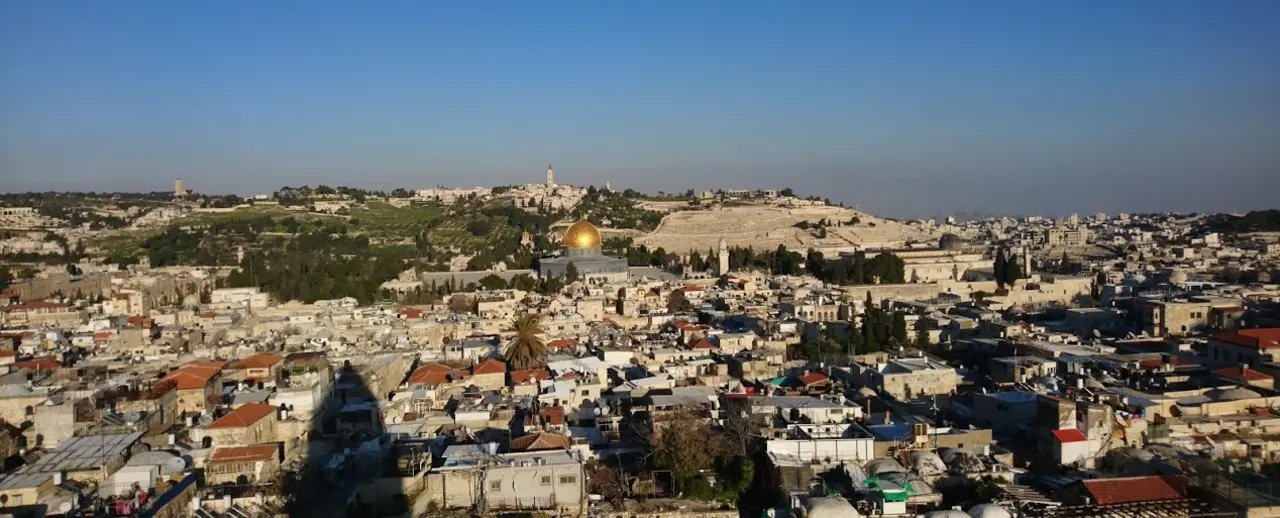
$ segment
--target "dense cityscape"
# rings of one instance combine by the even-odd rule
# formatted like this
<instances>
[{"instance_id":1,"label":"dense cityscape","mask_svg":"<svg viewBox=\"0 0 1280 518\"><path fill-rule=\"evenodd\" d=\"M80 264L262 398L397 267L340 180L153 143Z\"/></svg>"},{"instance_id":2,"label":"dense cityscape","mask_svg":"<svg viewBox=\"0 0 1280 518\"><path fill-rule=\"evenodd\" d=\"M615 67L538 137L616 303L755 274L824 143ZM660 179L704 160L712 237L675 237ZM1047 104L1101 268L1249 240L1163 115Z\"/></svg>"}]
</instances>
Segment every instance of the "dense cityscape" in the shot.
<instances>
[{"instance_id":1,"label":"dense cityscape","mask_svg":"<svg viewBox=\"0 0 1280 518\"><path fill-rule=\"evenodd\" d=\"M8 516L272 517L277 516L865 516L908 517L1277 516L1280 467L1280 362L1280 210L1237 214L1102 214L1013 218L914 220L883 218L788 189L653 193L561 184L549 166L544 181L497 187L367 190L348 187L289 187L249 197L201 193L175 180L172 191L144 193L13 193L0 195L0 420L0 510Z\"/></svg>"}]
</instances>

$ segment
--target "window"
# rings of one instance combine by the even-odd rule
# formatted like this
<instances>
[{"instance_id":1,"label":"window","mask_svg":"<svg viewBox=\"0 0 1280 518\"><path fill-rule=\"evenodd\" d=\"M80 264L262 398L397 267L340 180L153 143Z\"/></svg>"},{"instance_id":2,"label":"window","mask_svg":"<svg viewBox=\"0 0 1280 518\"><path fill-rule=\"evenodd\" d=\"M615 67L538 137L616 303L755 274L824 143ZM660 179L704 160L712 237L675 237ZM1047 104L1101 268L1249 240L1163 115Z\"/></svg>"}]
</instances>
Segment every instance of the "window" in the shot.
<instances>
[{"instance_id":1,"label":"window","mask_svg":"<svg viewBox=\"0 0 1280 518\"><path fill-rule=\"evenodd\" d=\"M494 480L489 483L489 491L494 493L501 492L501 480Z\"/></svg>"},{"instance_id":2,"label":"window","mask_svg":"<svg viewBox=\"0 0 1280 518\"><path fill-rule=\"evenodd\" d=\"M576 484L577 482L576 475L561 475L559 478L559 484L563 485Z\"/></svg>"},{"instance_id":3,"label":"window","mask_svg":"<svg viewBox=\"0 0 1280 518\"><path fill-rule=\"evenodd\" d=\"M541 476L540 479L540 484L545 486L550 485L551 485L552 481L552 477L548 475L546 476Z\"/></svg>"}]
</instances>

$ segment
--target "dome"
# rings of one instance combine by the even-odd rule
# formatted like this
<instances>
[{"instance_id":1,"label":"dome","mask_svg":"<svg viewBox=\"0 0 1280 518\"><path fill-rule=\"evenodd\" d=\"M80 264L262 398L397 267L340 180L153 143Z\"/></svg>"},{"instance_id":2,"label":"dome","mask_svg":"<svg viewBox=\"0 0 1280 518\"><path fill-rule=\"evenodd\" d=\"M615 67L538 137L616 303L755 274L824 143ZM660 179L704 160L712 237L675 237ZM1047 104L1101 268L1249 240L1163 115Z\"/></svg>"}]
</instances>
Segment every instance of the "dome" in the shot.
<instances>
[{"instance_id":1,"label":"dome","mask_svg":"<svg viewBox=\"0 0 1280 518\"><path fill-rule=\"evenodd\" d=\"M599 230L586 219L580 219L566 230L562 242L564 247L569 248L598 248L602 246L602 239Z\"/></svg>"},{"instance_id":2,"label":"dome","mask_svg":"<svg viewBox=\"0 0 1280 518\"><path fill-rule=\"evenodd\" d=\"M936 510L928 512L923 516L926 518L969 518L971 516L962 511L956 510Z\"/></svg>"},{"instance_id":3,"label":"dome","mask_svg":"<svg viewBox=\"0 0 1280 518\"><path fill-rule=\"evenodd\" d=\"M1208 391L1204 395L1209 398L1216 401L1236 401L1263 397L1260 394L1254 391L1240 387L1234 387L1227 389L1216 389Z\"/></svg>"},{"instance_id":4,"label":"dome","mask_svg":"<svg viewBox=\"0 0 1280 518\"><path fill-rule=\"evenodd\" d=\"M808 499L808 516L811 518L851 518L859 516L855 508L846 500L842 498L817 497Z\"/></svg>"},{"instance_id":5,"label":"dome","mask_svg":"<svg viewBox=\"0 0 1280 518\"><path fill-rule=\"evenodd\" d=\"M968 515L973 518L1012 518L1013 515L1005 508L999 505L990 503L982 503L974 506L968 510Z\"/></svg>"},{"instance_id":6,"label":"dome","mask_svg":"<svg viewBox=\"0 0 1280 518\"><path fill-rule=\"evenodd\" d=\"M947 467L941 458L936 453L928 451L916 451L912 456L913 469L919 474L923 476L931 476L940 475L946 472Z\"/></svg>"},{"instance_id":7,"label":"dome","mask_svg":"<svg viewBox=\"0 0 1280 518\"><path fill-rule=\"evenodd\" d=\"M906 469L894 459L885 457L887 458L877 458L868 462L865 467L868 475L875 477L890 473L905 473Z\"/></svg>"},{"instance_id":8,"label":"dome","mask_svg":"<svg viewBox=\"0 0 1280 518\"><path fill-rule=\"evenodd\" d=\"M945 233L939 240L938 248L944 250L960 250L966 245L965 240L959 236L953 233Z\"/></svg>"}]
</instances>

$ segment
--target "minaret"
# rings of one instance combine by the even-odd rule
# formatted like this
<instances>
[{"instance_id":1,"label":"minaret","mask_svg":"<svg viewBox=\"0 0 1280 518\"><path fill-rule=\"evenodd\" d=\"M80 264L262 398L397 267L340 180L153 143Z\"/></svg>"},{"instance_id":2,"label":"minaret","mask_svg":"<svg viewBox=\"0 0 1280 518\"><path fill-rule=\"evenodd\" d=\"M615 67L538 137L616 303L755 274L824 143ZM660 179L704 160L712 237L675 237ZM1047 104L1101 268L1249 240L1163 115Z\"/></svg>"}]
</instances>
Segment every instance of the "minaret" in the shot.
<instances>
[{"instance_id":1,"label":"minaret","mask_svg":"<svg viewBox=\"0 0 1280 518\"><path fill-rule=\"evenodd\" d=\"M184 187L183 182L181 178L176 178L174 182L174 197L179 198L184 197L186 193Z\"/></svg>"},{"instance_id":2,"label":"minaret","mask_svg":"<svg viewBox=\"0 0 1280 518\"><path fill-rule=\"evenodd\" d=\"M554 175L554 171L550 164L548 166L546 176L546 184L549 186L554 186L555 184Z\"/></svg>"},{"instance_id":3,"label":"minaret","mask_svg":"<svg viewBox=\"0 0 1280 518\"><path fill-rule=\"evenodd\" d=\"M720 237L718 245L718 274L725 275L729 273L729 253L726 241L723 237Z\"/></svg>"}]
</instances>

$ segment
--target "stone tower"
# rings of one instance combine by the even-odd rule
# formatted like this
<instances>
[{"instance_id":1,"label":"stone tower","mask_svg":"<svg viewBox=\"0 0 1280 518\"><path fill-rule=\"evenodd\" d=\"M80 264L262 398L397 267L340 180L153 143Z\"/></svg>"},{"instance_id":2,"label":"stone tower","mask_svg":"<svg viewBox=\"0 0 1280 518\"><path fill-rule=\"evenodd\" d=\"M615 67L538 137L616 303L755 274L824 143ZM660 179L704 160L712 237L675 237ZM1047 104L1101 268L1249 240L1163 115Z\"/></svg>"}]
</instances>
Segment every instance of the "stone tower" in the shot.
<instances>
[{"instance_id":1,"label":"stone tower","mask_svg":"<svg viewBox=\"0 0 1280 518\"><path fill-rule=\"evenodd\" d=\"M179 198L184 197L186 193L184 187L183 182L181 178L176 178L174 182L174 197Z\"/></svg>"},{"instance_id":2,"label":"stone tower","mask_svg":"<svg viewBox=\"0 0 1280 518\"><path fill-rule=\"evenodd\" d=\"M721 275L725 275L729 273L729 253L726 241L722 236L718 243L718 269L717 273Z\"/></svg>"},{"instance_id":3,"label":"stone tower","mask_svg":"<svg viewBox=\"0 0 1280 518\"><path fill-rule=\"evenodd\" d=\"M554 169L549 164L546 173L546 183L548 186L552 186L556 185L554 178Z\"/></svg>"}]
</instances>

